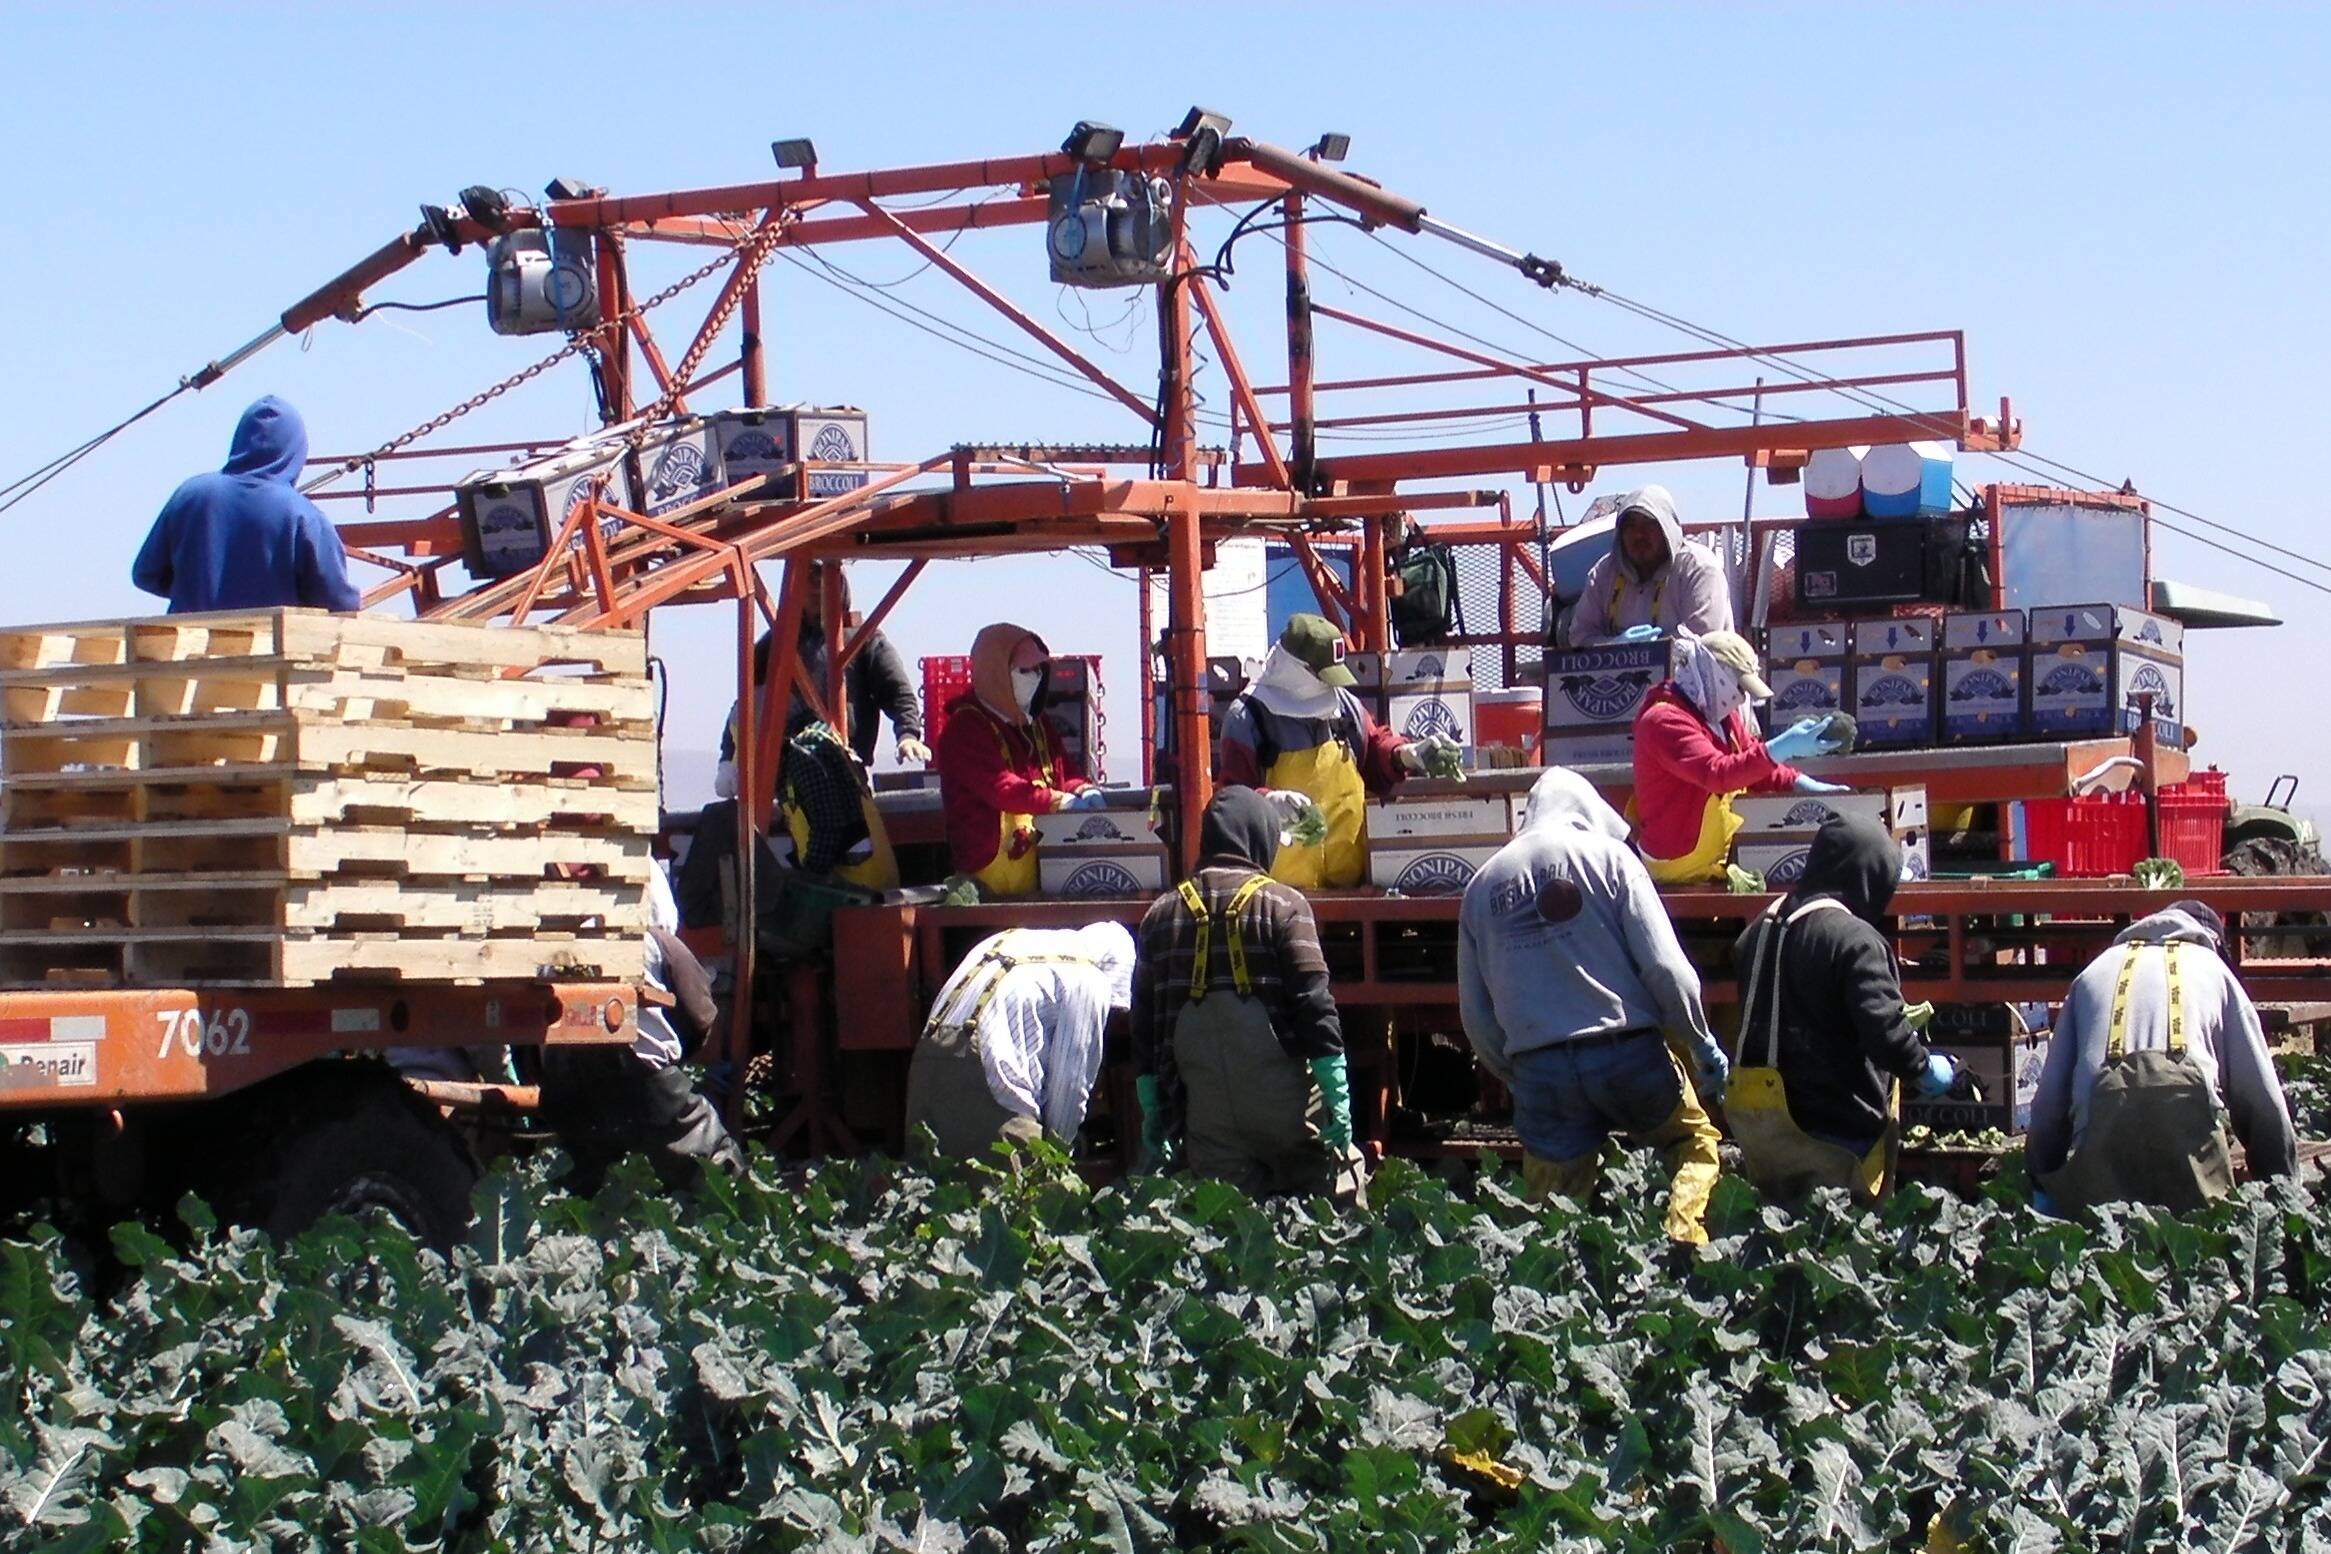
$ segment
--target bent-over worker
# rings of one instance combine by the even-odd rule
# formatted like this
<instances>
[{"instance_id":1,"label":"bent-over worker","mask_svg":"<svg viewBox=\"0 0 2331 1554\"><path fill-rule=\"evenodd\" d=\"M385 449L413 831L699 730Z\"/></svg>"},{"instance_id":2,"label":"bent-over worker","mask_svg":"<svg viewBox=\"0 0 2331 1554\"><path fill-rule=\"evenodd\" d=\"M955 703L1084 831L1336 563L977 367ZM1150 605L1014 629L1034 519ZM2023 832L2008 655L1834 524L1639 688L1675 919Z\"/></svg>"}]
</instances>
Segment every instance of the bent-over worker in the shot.
<instances>
[{"instance_id":1,"label":"bent-over worker","mask_svg":"<svg viewBox=\"0 0 2331 1554\"><path fill-rule=\"evenodd\" d=\"M1728 1078L1728 1064L1705 1019L1698 978L1640 861L1626 842L1626 825L1583 777L1559 766L1546 771L1529 794L1519 834L1482 866L1465 890L1459 916L1458 975L1461 1022L1477 1056L1513 1094L1515 1122L1525 1148L1524 1180L1534 1197L1553 1191L1588 1198L1600 1180L1602 1145L1613 1134L1663 1152L1672 1176L1666 1230L1678 1242L1705 1242L1705 1207L1718 1175L1718 1134L1693 1086L1718 1099ZM1690 1054L1696 1074L1687 1078L1670 1038Z\"/></svg>"},{"instance_id":2,"label":"bent-over worker","mask_svg":"<svg viewBox=\"0 0 2331 1554\"><path fill-rule=\"evenodd\" d=\"M1131 934L1121 923L1105 922L1074 930L1010 929L982 941L947 980L933 1005L911 1061L906 1102L906 1128L930 1127L942 1155L961 1157L984 1155L998 1140L1020 1143L1047 1136L1067 1149L1082 1126L1103 1055L1105 1030L1111 1013L1129 1008L1135 955Z\"/></svg>"},{"instance_id":3,"label":"bent-over worker","mask_svg":"<svg viewBox=\"0 0 2331 1554\"><path fill-rule=\"evenodd\" d=\"M132 581L142 591L168 597L170 614L304 605L351 613L362 609L362 596L347 577L344 547L335 528L294 484L307 459L308 439L301 416L289 403L269 394L243 411L223 469L186 479L166 502L132 565Z\"/></svg>"},{"instance_id":4,"label":"bent-over worker","mask_svg":"<svg viewBox=\"0 0 2331 1554\"><path fill-rule=\"evenodd\" d=\"M1339 1018L1311 909L1301 892L1269 878L1282 824L1276 808L1252 788L1233 785L1215 793L1202 818L1200 866L1190 879L1157 899L1143 920L1133 978L1131 1028L1146 1150L1160 1164L1182 1161L1193 1173L1230 1182L1255 1196L1320 1193L1355 1201L1362 1191L1359 1156L1353 1144L1348 1071Z\"/></svg>"},{"instance_id":5,"label":"bent-over worker","mask_svg":"<svg viewBox=\"0 0 2331 1554\"><path fill-rule=\"evenodd\" d=\"M1634 723L1634 809L1641 851L1652 879L1667 885L1723 880L1732 839L1742 823L1730 800L1741 792L1837 793L1845 788L1807 776L1785 763L1788 757L1822 751L1827 720L1809 717L1767 741L1758 739L1745 712L1750 703L1771 697L1747 641L1728 630L1700 636L1680 635L1673 646L1670 678L1651 690Z\"/></svg>"},{"instance_id":6,"label":"bent-over worker","mask_svg":"<svg viewBox=\"0 0 2331 1554\"><path fill-rule=\"evenodd\" d=\"M2296 1134L2255 1007L2220 953L2227 929L2218 914L2202 901L2182 900L2127 927L2076 979L2057 1021L2033 1106L2027 1142L2029 1167L2057 1208L2072 1210L2111 1201L2137 1201L2183 1213L2224 1195L2233 1185L2227 1123L2257 1176L2292 1176L2297 1171Z\"/></svg>"},{"instance_id":7,"label":"bent-over worker","mask_svg":"<svg viewBox=\"0 0 2331 1554\"><path fill-rule=\"evenodd\" d=\"M1740 1047L1725 1113L1753 1184L1787 1201L1828 1185L1874 1201L1885 1189L1896 1124L1894 1081L1901 1080L1929 1099L1948 1094L1960 1077L1957 1062L1928 1048L1920 1034L1934 1015L1932 1004L1905 1006L1894 949L1879 925L1902 873L1899 850L1879 825L1861 817L1831 817L1816 832L1801 881L1742 933L1734 950L1743 985Z\"/></svg>"},{"instance_id":8,"label":"bent-over worker","mask_svg":"<svg viewBox=\"0 0 2331 1554\"><path fill-rule=\"evenodd\" d=\"M743 1153L706 1097L697 1090L681 1063L692 1042L683 1040L683 1028L698 1042L718 1019L708 972L679 938L680 914L662 864L653 864L647 886L647 982L675 999L672 1013L644 998L637 1005L638 1034L630 1048L599 1045L552 1045L542 1049L543 1113L577 1163L578 1186L590 1191L611 1161L630 1149L647 1153L660 1178L675 1186L690 1179L706 1164L737 1171L745 1165Z\"/></svg>"},{"instance_id":9,"label":"bent-over worker","mask_svg":"<svg viewBox=\"0 0 2331 1554\"><path fill-rule=\"evenodd\" d=\"M1570 622L1570 645L1590 646L1617 640L1646 640L1662 632L1688 631L1697 635L1733 630L1732 604L1721 563L1705 548L1685 540L1673 497L1663 486L1647 485L1625 497L1614 526L1610 551L1590 569Z\"/></svg>"},{"instance_id":10,"label":"bent-over worker","mask_svg":"<svg viewBox=\"0 0 2331 1554\"><path fill-rule=\"evenodd\" d=\"M1218 768L1220 782L1265 790L1287 826L1315 804L1326 820L1326 839L1312 844L1284 843L1271 870L1273 877L1299 888L1354 886L1366 876L1366 799L1386 793L1407 775L1423 773L1438 756L1456 754L1456 743L1439 733L1411 742L1373 720L1352 691L1357 679L1345 665L1343 635L1325 617L1301 612L1291 617L1254 682L1234 700L1222 723Z\"/></svg>"},{"instance_id":11,"label":"bent-over worker","mask_svg":"<svg viewBox=\"0 0 2331 1554\"><path fill-rule=\"evenodd\" d=\"M945 825L956 871L973 877L988 898L1034 895L1038 887L1036 815L1078 807L1097 807L1102 799L1061 746L1043 711L1052 655L1041 638L1024 628L1001 622L981 629L971 647L971 688L951 702L940 737L938 760Z\"/></svg>"}]
</instances>

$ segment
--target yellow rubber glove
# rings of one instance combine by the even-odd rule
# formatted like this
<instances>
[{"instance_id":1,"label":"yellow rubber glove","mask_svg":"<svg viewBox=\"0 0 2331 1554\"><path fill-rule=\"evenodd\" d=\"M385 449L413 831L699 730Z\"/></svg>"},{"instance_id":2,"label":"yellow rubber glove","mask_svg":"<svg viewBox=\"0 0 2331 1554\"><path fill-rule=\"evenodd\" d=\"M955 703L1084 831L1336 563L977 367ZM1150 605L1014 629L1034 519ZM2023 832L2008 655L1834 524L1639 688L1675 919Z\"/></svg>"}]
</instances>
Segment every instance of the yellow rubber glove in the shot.
<instances>
[{"instance_id":1,"label":"yellow rubber glove","mask_svg":"<svg viewBox=\"0 0 2331 1554\"><path fill-rule=\"evenodd\" d=\"M1904 1017L1914 1032L1924 1033L1935 1017L1935 1008L1932 1001L1904 1005Z\"/></svg>"}]
</instances>

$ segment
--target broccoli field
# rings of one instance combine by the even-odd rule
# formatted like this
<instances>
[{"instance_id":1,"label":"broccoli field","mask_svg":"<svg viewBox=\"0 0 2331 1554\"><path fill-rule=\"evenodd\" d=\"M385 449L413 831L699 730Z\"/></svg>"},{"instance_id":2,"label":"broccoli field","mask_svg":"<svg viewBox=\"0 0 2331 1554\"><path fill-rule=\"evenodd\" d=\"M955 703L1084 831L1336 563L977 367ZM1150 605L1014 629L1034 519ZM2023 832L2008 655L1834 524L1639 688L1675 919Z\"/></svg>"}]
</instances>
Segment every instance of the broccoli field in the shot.
<instances>
[{"instance_id":1,"label":"broccoli field","mask_svg":"<svg viewBox=\"0 0 2331 1554\"><path fill-rule=\"evenodd\" d=\"M1520 1202L1516 1177L1492 1167L1454 1186L1398 1162L1377 1175L1365 1214L1251 1201L1219 1185L1147 1177L1095 1192L1047 1158L951 1180L873 1162L783 1172L758 1155L751 1174L669 1199L628 1171L590 1201L557 1190L550 1159L487 1179L472 1244L444 1262L391 1228L334 1220L285 1245L218 1227L189 1199L180 1236L117 1227L110 1295L92 1300L86 1258L46 1229L0 1243L0 1547L50 1550L1517 1550L2331 1550L2331 1240L2322 1185L2259 1184L2184 1222L2135 1209L2076 1224L2035 1216L2017 1167L1973 1204L1914 1187L1867 1215L1825 1200L1792 1217L1727 1177L1697 1253L1664 1242L1650 1162L1619 1164L1598 1213Z\"/></svg>"}]
</instances>

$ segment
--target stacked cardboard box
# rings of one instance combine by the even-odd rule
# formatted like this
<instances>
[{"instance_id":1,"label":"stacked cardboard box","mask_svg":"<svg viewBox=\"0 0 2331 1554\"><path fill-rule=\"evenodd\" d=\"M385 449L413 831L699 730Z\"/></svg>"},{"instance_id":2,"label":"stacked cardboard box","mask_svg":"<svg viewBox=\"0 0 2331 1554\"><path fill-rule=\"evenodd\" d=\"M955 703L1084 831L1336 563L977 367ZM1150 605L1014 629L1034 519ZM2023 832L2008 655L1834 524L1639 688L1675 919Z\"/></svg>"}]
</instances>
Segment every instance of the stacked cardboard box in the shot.
<instances>
[{"instance_id":1,"label":"stacked cardboard box","mask_svg":"<svg viewBox=\"0 0 2331 1554\"><path fill-rule=\"evenodd\" d=\"M1953 744L2011 741L2023 736L2029 726L2027 621L2021 609L1994 612L1956 613L1946 616L1943 625L1941 724L1944 741Z\"/></svg>"},{"instance_id":2,"label":"stacked cardboard box","mask_svg":"<svg viewBox=\"0 0 2331 1554\"><path fill-rule=\"evenodd\" d=\"M1166 889L1168 874L1167 848L1155 829L1153 815L1143 810L1107 809L1063 812L1035 817L1039 841L1038 860L1039 890L1043 895L1078 899L1153 896Z\"/></svg>"},{"instance_id":3,"label":"stacked cardboard box","mask_svg":"<svg viewBox=\"0 0 2331 1554\"><path fill-rule=\"evenodd\" d=\"M1514 820L1511 803L1505 795L1394 798L1367 805L1371 884L1412 896L1460 893L1480 867L1512 837Z\"/></svg>"},{"instance_id":4,"label":"stacked cardboard box","mask_svg":"<svg viewBox=\"0 0 2331 1554\"><path fill-rule=\"evenodd\" d=\"M1858 725L1858 745L1863 748L1906 748L1930 746L1935 742L1936 714L1937 630L1933 619L1915 618L1856 620L1851 631L1852 651L1848 706Z\"/></svg>"},{"instance_id":5,"label":"stacked cardboard box","mask_svg":"<svg viewBox=\"0 0 2331 1554\"><path fill-rule=\"evenodd\" d=\"M2138 694L2152 693L2156 734L2170 748L2183 747L2182 626L2164 617L2110 604L2035 606L2030 613L2031 673L2031 722L2035 732L2050 738L2094 737L2135 731Z\"/></svg>"},{"instance_id":6,"label":"stacked cardboard box","mask_svg":"<svg viewBox=\"0 0 2331 1554\"><path fill-rule=\"evenodd\" d=\"M1544 764L1572 766L1633 761L1633 722L1652 689L1669 676L1672 642L1663 638L1650 641L1550 651L1546 656Z\"/></svg>"},{"instance_id":7,"label":"stacked cardboard box","mask_svg":"<svg viewBox=\"0 0 2331 1554\"><path fill-rule=\"evenodd\" d=\"M1800 879L1814 835L1828 819L1842 814L1862 817L1885 827L1903 853L1905 879L1924 880L1931 874L1926 788L1921 784L1886 790L1823 795L1740 796L1732 804L1743 823L1735 842L1735 859L1739 866L1760 874L1774 889L1786 889Z\"/></svg>"},{"instance_id":8,"label":"stacked cardboard box","mask_svg":"<svg viewBox=\"0 0 2331 1554\"><path fill-rule=\"evenodd\" d=\"M1769 639L1766 678L1774 694L1766 712L1768 730L1776 732L1801 718L1845 710L1849 625L1842 621L1818 621L1772 626Z\"/></svg>"},{"instance_id":9,"label":"stacked cardboard box","mask_svg":"<svg viewBox=\"0 0 2331 1554\"><path fill-rule=\"evenodd\" d=\"M1385 724L1407 740L1440 734L1463 746L1473 742L1471 653L1462 647L1397 651L1383 656L1381 669Z\"/></svg>"},{"instance_id":10,"label":"stacked cardboard box","mask_svg":"<svg viewBox=\"0 0 2331 1554\"><path fill-rule=\"evenodd\" d=\"M1940 1004L1925 1036L1930 1046L1958 1058L1977 1092L1928 1100L1905 1096L1904 1124L1951 1132L1999 1131L2016 1134L2028 1129L2040 1073L2049 1051L2049 1036L2028 1034L2011 1004Z\"/></svg>"}]
</instances>

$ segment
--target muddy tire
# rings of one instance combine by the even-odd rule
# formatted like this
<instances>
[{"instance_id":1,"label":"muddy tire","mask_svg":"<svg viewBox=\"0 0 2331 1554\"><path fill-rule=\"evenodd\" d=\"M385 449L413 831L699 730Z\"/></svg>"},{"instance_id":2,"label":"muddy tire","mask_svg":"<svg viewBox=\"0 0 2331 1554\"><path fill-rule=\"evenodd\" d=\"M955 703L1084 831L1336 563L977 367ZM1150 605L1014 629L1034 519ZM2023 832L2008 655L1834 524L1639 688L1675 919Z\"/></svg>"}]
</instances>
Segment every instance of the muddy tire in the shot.
<instances>
[{"instance_id":1,"label":"muddy tire","mask_svg":"<svg viewBox=\"0 0 2331 1554\"><path fill-rule=\"evenodd\" d=\"M251 1161L235 1216L283 1238L296 1234L327 1214L381 1214L399 1223L418 1240L442 1250L463 1238L471 1218L471 1190L479 1174L468 1149L444 1119L380 1064L334 1060L313 1065L265 1086L249 1099L272 1124L275 1140L263 1159Z\"/></svg>"}]
</instances>

